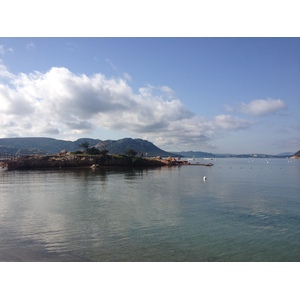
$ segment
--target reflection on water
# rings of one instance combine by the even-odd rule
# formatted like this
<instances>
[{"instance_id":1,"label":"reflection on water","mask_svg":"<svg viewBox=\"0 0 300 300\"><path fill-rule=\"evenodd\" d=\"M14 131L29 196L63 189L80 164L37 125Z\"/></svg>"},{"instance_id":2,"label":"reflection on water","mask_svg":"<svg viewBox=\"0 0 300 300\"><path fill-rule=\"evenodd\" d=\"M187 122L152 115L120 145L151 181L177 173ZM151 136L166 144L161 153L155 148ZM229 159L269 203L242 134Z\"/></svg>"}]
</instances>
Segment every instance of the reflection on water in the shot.
<instances>
[{"instance_id":1,"label":"reflection on water","mask_svg":"<svg viewBox=\"0 0 300 300\"><path fill-rule=\"evenodd\" d=\"M214 167L188 166L152 169L113 168L40 171L24 171L6 172L0 175L1 196L0 219L0 234L1 240L0 261L164 261L300 261L300 235L297 229L300 223L299 186L300 170L297 161L291 168L284 159L275 161L267 168L262 160L256 160L251 164L241 160L229 160L221 159L214 162ZM207 180L203 181L203 176L207 176Z\"/></svg>"}]
</instances>

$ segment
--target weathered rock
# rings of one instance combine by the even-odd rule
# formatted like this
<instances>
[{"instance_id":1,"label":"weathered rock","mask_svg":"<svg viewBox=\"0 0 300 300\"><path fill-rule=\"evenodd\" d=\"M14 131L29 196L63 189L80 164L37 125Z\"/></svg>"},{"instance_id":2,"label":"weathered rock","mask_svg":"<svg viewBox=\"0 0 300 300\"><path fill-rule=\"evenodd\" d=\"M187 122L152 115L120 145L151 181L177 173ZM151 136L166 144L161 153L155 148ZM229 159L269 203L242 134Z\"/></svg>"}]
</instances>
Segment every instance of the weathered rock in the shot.
<instances>
[{"instance_id":1,"label":"weathered rock","mask_svg":"<svg viewBox=\"0 0 300 300\"><path fill-rule=\"evenodd\" d=\"M73 167L80 167L103 166L131 166L144 167L161 166L165 164L160 160L154 159L142 158L130 157L122 155L62 155L58 155L44 156L27 156L19 157L16 161L8 163L8 169L33 169L50 168Z\"/></svg>"},{"instance_id":2,"label":"weathered rock","mask_svg":"<svg viewBox=\"0 0 300 300\"><path fill-rule=\"evenodd\" d=\"M65 150L62 150L57 154L62 155L66 155L67 153L68 152L64 149Z\"/></svg>"}]
</instances>

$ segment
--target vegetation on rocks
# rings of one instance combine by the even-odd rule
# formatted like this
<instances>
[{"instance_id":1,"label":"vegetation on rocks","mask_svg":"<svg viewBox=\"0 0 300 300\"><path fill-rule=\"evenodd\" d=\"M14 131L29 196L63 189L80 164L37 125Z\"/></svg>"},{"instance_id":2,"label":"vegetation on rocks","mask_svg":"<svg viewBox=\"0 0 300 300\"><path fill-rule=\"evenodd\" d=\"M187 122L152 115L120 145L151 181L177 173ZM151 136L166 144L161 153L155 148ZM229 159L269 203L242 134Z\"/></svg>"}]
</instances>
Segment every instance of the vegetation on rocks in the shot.
<instances>
[{"instance_id":1,"label":"vegetation on rocks","mask_svg":"<svg viewBox=\"0 0 300 300\"><path fill-rule=\"evenodd\" d=\"M127 149L125 152L126 155L132 157L136 156L137 154L137 152L132 149Z\"/></svg>"},{"instance_id":2,"label":"vegetation on rocks","mask_svg":"<svg viewBox=\"0 0 300 300\"><path fill-rule=\"evenodd\" d=\"M40 155L24 156L20 157L13 161L7 162L8 169L33 169L56 168L71 168L75 167L110 166L125 166L148 167L161 166L165 164L162 161L154 159L149 159L124 155L110 155L106 154L92 155L86 153L80 154L74 154L68 153L66 154L39 156Z\"/></svg>"}]
</instances>

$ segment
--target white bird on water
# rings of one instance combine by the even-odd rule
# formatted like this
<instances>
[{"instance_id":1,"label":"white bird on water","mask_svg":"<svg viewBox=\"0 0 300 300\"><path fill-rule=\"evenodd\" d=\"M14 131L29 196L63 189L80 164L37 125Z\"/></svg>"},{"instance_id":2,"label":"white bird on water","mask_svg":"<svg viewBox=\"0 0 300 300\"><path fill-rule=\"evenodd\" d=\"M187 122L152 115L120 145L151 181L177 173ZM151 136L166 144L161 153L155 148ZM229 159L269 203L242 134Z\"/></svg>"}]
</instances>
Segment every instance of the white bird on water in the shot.
<instances>
[{"instance_id":1,"label":"white bird on water","mask_svg":"<svg viewBox=\"0 0 300 300\"><path fill-rule=\"evenodd\" d=\"M206 181L207 179L207 177L205 175L203 178L203 181Z\"/></svg>"}]
</instances>

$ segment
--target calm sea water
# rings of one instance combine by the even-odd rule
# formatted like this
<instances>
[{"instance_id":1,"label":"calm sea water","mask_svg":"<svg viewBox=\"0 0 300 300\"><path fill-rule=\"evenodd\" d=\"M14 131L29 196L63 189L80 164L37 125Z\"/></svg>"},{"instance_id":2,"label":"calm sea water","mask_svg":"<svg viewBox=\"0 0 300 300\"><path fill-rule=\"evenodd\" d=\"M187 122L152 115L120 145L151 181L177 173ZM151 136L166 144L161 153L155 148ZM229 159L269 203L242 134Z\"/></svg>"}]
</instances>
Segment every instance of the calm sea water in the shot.
<instances>
[{"instance_id":1,"label":"calm sea water","mask_svg":"<svg viewBox=\"0 0 300 300\"><path fill-rule=\"evenodd\" d=\"M274 159L215 159L213 167L193 166L169 167L144 170L118 168L27 171L0 172L0 261L187 261L300 261L300 160Z\"/></svg>"}]
</instances>

